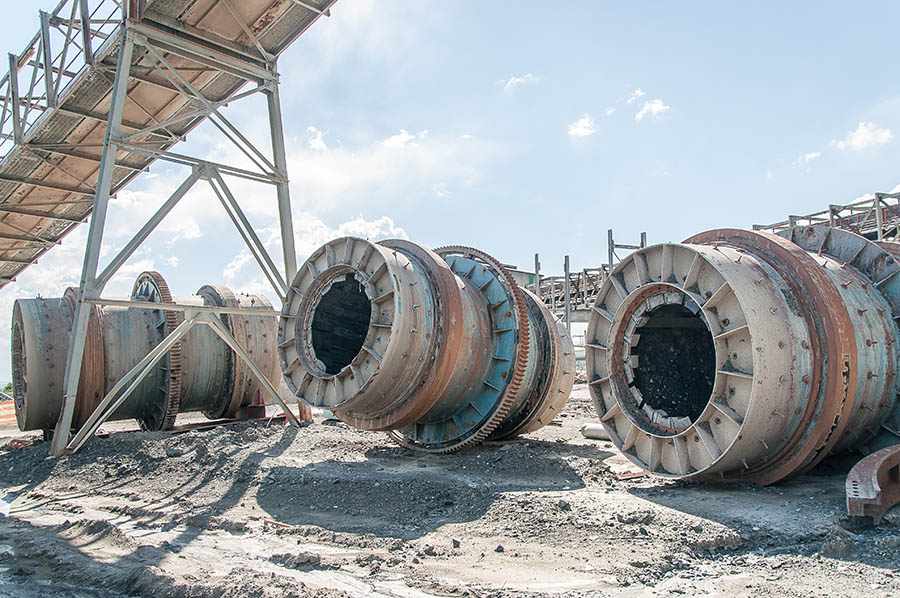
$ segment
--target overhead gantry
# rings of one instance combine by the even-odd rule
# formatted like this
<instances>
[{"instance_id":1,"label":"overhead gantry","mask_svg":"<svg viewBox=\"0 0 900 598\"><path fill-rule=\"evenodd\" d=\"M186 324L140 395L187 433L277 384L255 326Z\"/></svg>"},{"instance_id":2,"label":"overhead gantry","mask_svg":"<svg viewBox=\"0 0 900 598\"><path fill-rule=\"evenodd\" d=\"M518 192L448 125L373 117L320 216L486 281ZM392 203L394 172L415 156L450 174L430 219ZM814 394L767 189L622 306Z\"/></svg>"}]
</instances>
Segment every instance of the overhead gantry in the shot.
<instances>
[{"instance_id":1,"label":"overhead gantry","mask_svg":"<svg viewBox=\"0 0 900 598\"><path fill-rule=\"evenodd\" d=\"M9 55L9 72L0 82L3 103L0 133L0 286L7 283L91 215L82 275L74 304L73 329L66 366L64 398L52 445L54 455L74 448L69 442L91 306L120 304L101 297L104 287L175 205L201 180L208 182L280 299L284 298L296 264L276 58L320 17L328 14L334 0L181 0L161 2L152 0L62 0L52 11L40 14L40 28L22 53ZM188 167L191 173L115 256L100 268L100 252L110 198L159 160ZM207 325L250 365L245 348L221 324L219 314L248 315L239 307L167 304L172 332L122 379L142 378L195 325ZM226 181L236 178L271 186L279 214L283 267L276 264L254 231ZM221 112L226 105L255 95L265 96L271 144L265 151ZM188 133L208 121L238 150L244 163L224 163L176 150ZM282 401L264 375L259 382L274 401ZM118 397L107 394L97 409L107 409ZM131 300L129 306L151 308L151 303Z\"/></svg>"}]
</instances>

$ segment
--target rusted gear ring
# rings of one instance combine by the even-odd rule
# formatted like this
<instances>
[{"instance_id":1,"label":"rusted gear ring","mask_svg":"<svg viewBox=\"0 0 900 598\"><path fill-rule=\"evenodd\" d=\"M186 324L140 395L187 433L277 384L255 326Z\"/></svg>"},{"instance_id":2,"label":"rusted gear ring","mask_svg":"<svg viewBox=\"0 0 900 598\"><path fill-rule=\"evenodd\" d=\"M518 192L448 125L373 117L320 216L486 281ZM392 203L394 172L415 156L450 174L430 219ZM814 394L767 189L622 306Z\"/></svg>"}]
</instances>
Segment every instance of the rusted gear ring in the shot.
<instances>
[{"instance_id":1,"label":"rusted gear ring","mask_svg":"<svg viewBox=\"0 0 900 598\"><path fill-rule=\"evenodd\" d=\"M524 380L529 354L530 328L525 300L521 290L507 269L492 256L474 248L462 246L444 246L433 251L446 260L448 256L457 255L482 262L494 270L507 290L513 305L517 323L517 336L512 371L502 397L500 405L475 434L454 445L430 451L437 453L450 453L483 441L503 422L516 402ZM391 431L388 435L400 445L410 448L420 448L412 445L397 431Z\"/></svg>"},{"instance_id":2,"label":"rusted gear ring","mask_svg":"<svg viewBox=\"0 0 900 598\"><path fill-rule=\"evenodd\" d=\"M180 340L172 346L168 353L168 385L166 401L159 427L154 429L156 422L143 419L138 421L142 429L171 430L174 426L175 420L179 410L181 395L182 369L182 344ZM134 284L131 295L132 299L149 301L156 303L173 304L174 300L162 275L154 271L145 271L139 275ZM162 309L165 320L164 337L172 333L183 320L183 313Z\"/></svg>"}]
</instances>

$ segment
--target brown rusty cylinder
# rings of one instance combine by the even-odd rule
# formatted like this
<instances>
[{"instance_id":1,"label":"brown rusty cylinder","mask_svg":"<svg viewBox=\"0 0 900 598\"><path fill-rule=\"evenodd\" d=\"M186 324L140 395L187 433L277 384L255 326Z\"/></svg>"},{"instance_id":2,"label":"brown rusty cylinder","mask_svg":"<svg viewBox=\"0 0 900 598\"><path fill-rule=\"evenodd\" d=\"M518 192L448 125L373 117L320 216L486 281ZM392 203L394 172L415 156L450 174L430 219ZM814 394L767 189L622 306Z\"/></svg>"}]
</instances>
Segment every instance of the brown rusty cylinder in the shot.
<instances>
[{"instance_id":1,"label":"brown rusty cylinder","mask_svg":"<svg viewBox=\"0 0 900 598\"><path fill-rule=\"evenodd\" d=\"M890 254L865 238L845 231L818 226L795 228L779 235L739 230L714 230L694 236L682 244L667 243L637 250L621 261L606 280L593 307L586 335L589 387L602 422L615 445L634 463L656 475L678 478L694 477L772 483L803 473L834 452L858 447L872 440L897 409L898 330L895 321L900 313L900 266Z\"/></svg>"},{"instance_id":2,"label":"brown rusty cylinder","mask_svg":"<svg viewBox=\"0 0 900 598\"><path fill-rule=\"evenodd\" d=\"M332 410L341 420L360 429L388 431L393 439L406 447L433 452L449 452L486 439L501 439L538 429L555 417L570 393L575 369L573 345L565 329L538 299L516 285L506 268L485 253L470 248L449 247L432 251L407 241L392 240L375 243L351 237L333 240L313 253L293 280L279 321L279 355L286 382L299 399L311 405Z\"/></svg>"},{"instance_id":3,"label":"brown rusty cylinder","mask_svg":"<svg viewBox=\"0 0 900 598\"><path fill-rule=\"evenodd\" d=\"M178 412L201 411L209 418L234 417L257 400L259 387L246 366L208 326L196 326L167 354L108 420L137 419L142 428L150 430L171 429ZM65 369L77 291L70 287L63 298L19 299L14 303L12 329L12 370L16 415L20 430L54 429L63 401ZM109 390L184 319L182 312L131 307L91 305L84 355L72 426L78 428L83 424ZM144 272L136 279L131 298L141 301L254 308L271 311L273 306L261 295L236 295L225 287L203 286L196 295L173 298L162 276L155 272ZM240 345L247 351L270 381L277 387L280 376L274 343L277 325L276 317L251 317L240 315L222 315L222 320Z\"/></svg>"}]
</instances>

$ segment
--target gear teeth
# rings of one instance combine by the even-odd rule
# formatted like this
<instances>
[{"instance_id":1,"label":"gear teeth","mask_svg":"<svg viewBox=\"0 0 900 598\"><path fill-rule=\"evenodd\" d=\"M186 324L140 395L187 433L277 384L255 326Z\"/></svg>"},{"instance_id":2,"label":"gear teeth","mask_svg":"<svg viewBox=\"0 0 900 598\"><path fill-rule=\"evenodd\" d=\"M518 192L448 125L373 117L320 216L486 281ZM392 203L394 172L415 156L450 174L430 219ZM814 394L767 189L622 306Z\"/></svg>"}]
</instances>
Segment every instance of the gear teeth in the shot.
<instances>
[{"instance_id":1,"label":"gear teeth","mask_svg":"<svg viewBox=\"0 0 900 598\"><path fill-rule=\"evenodd\" d=\"M445 260L454 254L479 260L488 265L496 271L512 302L518 326L513 372L504 391L499 406L475 434L451 446L432 449L419 444L410 442L397 430L388 432L388 436L396 443L407 448L422 450L439 454L447 454L484 441L505 419L516 402L523 383L530 350L530 326L523 293L507 269L497 260L488 254L475 248L460 246L446 246L433 250Z\"/></svg>"},{"instance_id":2,"label":"gear teeth","mask_svg":"<svg viewBox=\"0 0 900 598\"><path fill-rule=\"evenodd\" d=\"M139 422L142 428L156 430L171 430L174 426L177 415L180 407L182 374L182 342L180 341L173 345L169 352L169 372L168 391L164 408L159 411L162 411L161 423L157 429L152 426L160 419L154 418L153 422L143 421ZM139 275L135 282L132 292L132 297L134 298L140 286L146 282L152 284L158 292L160 303L173 304L174 300L168 287L162 275L155 271L145 271ZM183 314L168 310L163 312L165 319L165 335L169 334L183 322Z\"/></svg>"}]
</instances>

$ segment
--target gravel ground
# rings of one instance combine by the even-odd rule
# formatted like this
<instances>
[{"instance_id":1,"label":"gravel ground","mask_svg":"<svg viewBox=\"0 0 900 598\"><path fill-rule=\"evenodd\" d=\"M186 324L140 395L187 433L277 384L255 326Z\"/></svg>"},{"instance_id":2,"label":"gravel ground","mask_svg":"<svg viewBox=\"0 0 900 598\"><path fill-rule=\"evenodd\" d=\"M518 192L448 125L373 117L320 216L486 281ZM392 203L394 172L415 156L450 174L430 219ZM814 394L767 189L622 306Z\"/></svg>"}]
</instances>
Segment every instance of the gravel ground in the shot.
<instances>
[{"instance_id":1,"label":"gravel ground","mask_svg":"<svg viewBox=\"0 0 900 598\"><path fill-rule=\"evenodd\" d=\"M8 448L9 431L0 451L0 596L93 597L152 595L156 597L407 596L693 596L900 596L900 509L894 509L880 527L861 528L844 519L844 470L834 463L800 479L771 488L689 485L642 476L608 444L582 438L579 424L595 417L585 386L579 385L558 421L535 434L510 443L484 446L450 456L426 456L395 447L386 436L318 422L301 430L257 422L178 434L120 431L90 442L81 453L59 459L48 458L46 442L23 449Z\"/></svg>"}]
</instances>

